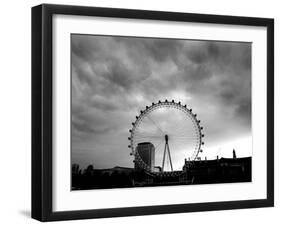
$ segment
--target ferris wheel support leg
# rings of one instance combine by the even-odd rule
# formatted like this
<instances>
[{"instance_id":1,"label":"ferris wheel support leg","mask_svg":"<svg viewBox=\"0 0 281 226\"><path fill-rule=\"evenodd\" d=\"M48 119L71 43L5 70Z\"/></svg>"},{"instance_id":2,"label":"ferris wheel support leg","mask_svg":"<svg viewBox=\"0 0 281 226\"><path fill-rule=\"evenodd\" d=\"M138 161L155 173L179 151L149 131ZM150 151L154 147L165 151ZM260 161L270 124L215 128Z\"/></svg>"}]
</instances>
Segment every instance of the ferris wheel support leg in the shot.
<instances>
[{"instance_id":1,"label":"ferris wheel support leg","mask_svg":"<svg viewBox=\"0 0 281 226\"><path fill-rule=\"evenodd\" d=\"M170 163L171 169L172 172L173 170L173 169L171 157L169 146L167 143L167 145L168 155Z\"/></svg>"},{"instance_id":2,"label":"ferris wheel support leg","mask_svg":"<svg viewBox=\"0 0 281 226\"><path fill-rule=\"evenodd\" d=\"M164 172L164 166L166 154L166 143L165 145L164 152L162 164L162 172Z\"/></svg>"}]
</instances>

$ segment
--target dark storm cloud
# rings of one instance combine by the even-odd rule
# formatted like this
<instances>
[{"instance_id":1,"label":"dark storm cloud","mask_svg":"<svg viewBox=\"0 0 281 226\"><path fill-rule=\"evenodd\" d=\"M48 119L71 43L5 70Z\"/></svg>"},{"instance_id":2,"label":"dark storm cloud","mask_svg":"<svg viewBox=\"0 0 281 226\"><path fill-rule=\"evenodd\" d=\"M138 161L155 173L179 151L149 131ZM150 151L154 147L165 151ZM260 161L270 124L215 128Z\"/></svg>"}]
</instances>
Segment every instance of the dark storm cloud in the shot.
<instances>
[{"instance_id":1,"label":"dark storm cloud","mask_svg":"<svg viewBox=\"0 0 281 226\"><path fill-rule=\"evenodd\" d=\"M134 82L134 78L135 77L131 76L134 72L128 68L123 63L118 61L119 60L114 60L109 63L108 64L107 70L103 75L105 78L109 80L109 82L115 85L117 85L125 89L129 89Z\"/></svg>"},{"instance_id":2,"label":"dark storm cloud","mask_svg":"<svg viewBox=\"0 0 281 226\"><path fill-rule=\"evenodd\" d=\"M156 61L162 62L166 60L170 60L177 61L177 58L178 54L177 54L182 46L181 42L177 41L171 42L170 40L166 39L157 39L159 40L149 41L146 44L146 48L148 52L148 56L150 56Z\"/></svg>"},{"instance_id":3,"label":"dark storm cloud","mask_svg":"<svg viewBox=\"0 0 281 226\"><path fill-rule=\"evenodd\" d=\"M74 130L86 133L104 133L108 131L110 131L111 128L96 128L95 125L88 124L90 123L86 121L81 117L79 121L74 120L72 121L72 125Z\"/></svg>"},{"instance_id":4,"label":"dark storm cloud","mask_svg":"<svg viewBox=\"0 0 281 226\"><path fill-rule=\"evenodd\" d=\"M108 137L117 142L122 150L118 155L127 159L127 132L137 113L147 105L159 100L176 98L174 99L184 102L194 108L204 123L210 142L218 142L225 139L229 139L250 132L251 128L251 44L247 43L221 42L181 40L136 38L81 35L72 35L71 39L72 57L72 127L74 140L78 139L77 143L73 143L73 151L78 150L93 149L92 143L98 135L100 148L109 150L114 148L108 144Z\"/></svg>"}]
</instances>

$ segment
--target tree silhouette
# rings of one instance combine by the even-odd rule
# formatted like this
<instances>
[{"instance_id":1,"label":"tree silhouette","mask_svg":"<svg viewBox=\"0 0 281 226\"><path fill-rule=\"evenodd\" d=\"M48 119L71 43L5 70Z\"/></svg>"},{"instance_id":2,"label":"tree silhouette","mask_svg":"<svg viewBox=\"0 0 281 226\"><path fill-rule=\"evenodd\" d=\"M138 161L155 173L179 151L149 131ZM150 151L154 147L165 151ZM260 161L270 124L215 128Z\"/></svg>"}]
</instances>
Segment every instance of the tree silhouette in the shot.
<instances>
[{"instance_id":1,"label":"tree silhouette","mask_svg":"<svg viewBox=\"0 0 281 226\"><path fill-rule=\"evenodd\" d=\"M94 174L94 169L93 165L89 165L84 171L84 175L87 176L93 176Z\"/></svg>"}]
</instances>

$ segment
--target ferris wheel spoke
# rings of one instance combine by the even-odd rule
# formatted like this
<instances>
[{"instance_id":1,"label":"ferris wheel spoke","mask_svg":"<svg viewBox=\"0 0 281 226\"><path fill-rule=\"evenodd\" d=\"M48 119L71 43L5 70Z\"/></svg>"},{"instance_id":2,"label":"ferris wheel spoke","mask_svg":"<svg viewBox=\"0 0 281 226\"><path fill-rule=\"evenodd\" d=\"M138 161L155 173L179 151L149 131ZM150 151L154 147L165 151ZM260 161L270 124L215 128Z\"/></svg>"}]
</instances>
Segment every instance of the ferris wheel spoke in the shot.
<instances>
[{"instance_id":1,"label":"ferris wheel spoke","mask_svg":"<svg viewBox=\"0 0 281 226\"><path fill-rule=\"evenodd\" d=\"M171 138L183 139L188 138L186 139L191 138L198 138L195 136L171 136Z\"/></svg>"},{"instance_id":2,"label":"ferris wheel spoke","mask_svg":"<svg viewBox=\"0 0 281 226\"><path fill-rule=\"evenodd\" d=\"M143 131L137 131L133 134L143 136L156 136L163 137L165 136L159 133L160 132L156 133Z\"/></svg>"},{"instance_id":3,"label":"ferris wheel spoke","mask_svg":"<svg viewBox=\"0 0 281 226\"><path fill-rule=\"evenodd\" d=\"M155 152L159 146L165 141L163 139L162 141L158 143L155 147Z\"/></svg>"},{"instance_id":4,"label":"ferris wheel spoke","mask_svg":"<svg viewBox=\"0 0 281 226\"><path fill-rule=\"evenodd\" d=\"M171 138L171 140L178 142L191 141L197 140L197 138Z\"/></svg>"},{"instance_id":5,"label":"ferris wheel spoke","mask_svg":"<svg viewBox=\"0 0 281 226\"><path fill-rule=\"evenodd\" d=\"M159 136L151 135L152 136L148 135L144 136L138 135L134 137L145 138L163 138L163 136Z\"/></svg>"},{"instance_id":6,"label":"ferris wheel spoke","mask_svg":"<svg viewBox=\"0 0 281 226\"><path fill-rule=\"evenodd\" d=\"M194 129L192 129L192 125L188 124L187 125L185 124L181 124L183 125L175 126L175 132L176 130L179 134L179 132L194 131Z\"/></svg>"},{"instance_id":7,"label":"ferris wheel spoke","mask_svg":"<svg viewBox=\"0 0 281 226\"><path fill-rule=\"evenodd\" d=\"M163 140L162 137L151 137L153 136L142 137L136 136L138 137L134 137L134 140L141 140L142 138L142 140L146 139L153 140Z\"/></svg>"},{"instance_id":8,"label":"ferris wheel spoke","mask_svg":"<svg viewBox=\"0 0 281 226\"><path fill-rule=\"evenodd\" d=\"M161 128L147 115L146 116L156 127L163 135L165 134Z\"/></svg>"},{"instance_id":9,"label":"ferris wheel spoke","mask_svg":"<svg viewBox=\"0 0 281 226\"><path fill-rule=\"evenodd\" d=\"M196 137L198 136L190 135L183 135L177 136L179 135L173 135L173 134L169 136L172 138L191 138Z\"/></svg>"},{"instance_id":10,"label":"ferris wheel spoke","mask_svg":"<svg viewBox=\"0 0 281 226\"><path fill-rule=\"evenodd\" d=\"M151 131L151 129L143 128L141 129L139 129L135 130L135 133L145 134L154 135L162 135L163 137L162 131L161 133L158 129L155 131Z\"/></svg>"},{"instance_id":11,"label":"ferris wheel spoke","mask_svg":"<svg viewBox=\"0 0 281 226\"><path fill-rule=\"evenodd\" d=\"M163 140L162 137L134 137L134 140L155 140L156 141Z\"/></svg>"},{"instance_id":12,"label":"ferris wheel spoke","mask_svg":"<svg viewBox=\"0 0 281 226\"><path fill-rule=\"evenodd\" d=\"M157 140L163 140L162 137L158 137L146 136L143 137L139 136L135 136L134 138L135 140L140 139L144 139Z\"/></svg>"},{"instance_id":13,"label":"ferris wheel spoke","mask_svg":"<svg viewBox=\"0 0 281 226\"><path fill-rule=\"evenodd\" d=\"M157 140L161 140L164 138L160 137L158 137L154 136L156 137L152 136L134 136L133 140L134 138L135 140L138 139L144 139Z\"/></svg>"},{"instance_id":14,"label":"ferris wheel spoke","mask_svg":"<svg viewBox=\"0 0 281 226\"><path fill-rule=\"evenodd\" d=\"M170 133L171 137L172 135L175 136L186 136L194 134L194 131L190 130L174 130Z\"/></svg>"},{"instance_id":15,"label":"ferris wheel spoke","mask_svg":"<svg viewBox=\"0 0 281 226\"><path fill-rule=\"evenodd\" d=\"M147 134L141 133L136 133L132 136L137 137L150 137L159 138L163 138L164 136L163 135L155 134L151 134L145 133Z\"/></svg>"},{"instance_id":16,"label":"ferris wheel spoke","mask_svg":"<svg viewBox=\"0 0 281 226\"><path fill-rule=\"evenodd\" d=\"M172 135L179 136L183 136L195 134L193 133L196 131L192 130L180 130L182 131L178 130L174 130L176 131L173 131L171 135L174 134Z\"/></svg>"},{"instance_id":17,"label":"ferris wheel spoke","mask_svg":"<svg viewBox=\"0 0 281 226\"><path fill-rule=\"evenodd\" d=\"M159 140L155 141L157 140L142 139L143 140L136 140L134 143L136 144L145 142L149 142L153 144L154 145L157 143L159 143Z\"/></svg>"}]
</instances>

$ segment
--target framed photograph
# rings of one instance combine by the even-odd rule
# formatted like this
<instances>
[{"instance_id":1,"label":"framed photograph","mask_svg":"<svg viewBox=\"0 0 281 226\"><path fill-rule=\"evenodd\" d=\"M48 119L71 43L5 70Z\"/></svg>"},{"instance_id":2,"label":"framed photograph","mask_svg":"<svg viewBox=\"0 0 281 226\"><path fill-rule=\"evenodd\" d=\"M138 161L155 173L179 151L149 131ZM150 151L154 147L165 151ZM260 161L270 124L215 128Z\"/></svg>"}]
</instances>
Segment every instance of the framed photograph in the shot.
<instances>
[{"instance_id":1,"label":"framed photograph","mask_svg":"<svg viewBox=\"0 0 281 226\"><path fill-rule=\"evenodd\" d=\"M43 4L32 8L32 217L41 221L46 221L127 216L245 208L268 207L274 204L274 19L152 11Z\"/></svg>"}]
</instances>

